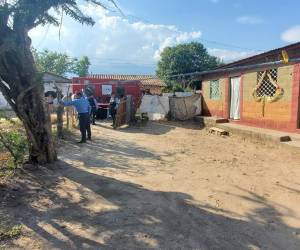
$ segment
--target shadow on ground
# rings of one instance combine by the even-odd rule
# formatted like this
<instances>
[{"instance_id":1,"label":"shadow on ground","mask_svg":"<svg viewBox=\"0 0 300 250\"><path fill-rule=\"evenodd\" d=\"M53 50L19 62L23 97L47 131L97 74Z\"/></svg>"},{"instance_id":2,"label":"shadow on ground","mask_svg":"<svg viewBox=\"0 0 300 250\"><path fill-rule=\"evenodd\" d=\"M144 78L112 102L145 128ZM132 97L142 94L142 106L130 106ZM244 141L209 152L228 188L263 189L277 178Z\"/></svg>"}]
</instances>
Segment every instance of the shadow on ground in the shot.
<instances>
[{"instance_id":1,"label":"shadow on ground","mask_svg":"<svg viewBox=\"0 0 300 250\"><path fill-rule=\"evenodd\" d=\"M142 125L135 124L128 126L127 125L119 128L117 130L121 132L128 133L141 133L155 135L160 135L165 134L177 128L182 128L194 130L199 130L204 128L200 126L200 124L192 120L187 120L189 121L163 121L161 122L149 121L148 124ZM111 123L108 119L108 121L103 121L97 122L96 126L101 127L105 129L112 129Z\"/></svg>"},{"instance_id":2,"label":"shadow on ground","mask_svg":"<svg viewBox=\"0 0 300 250\"><path fill-rule=\"evenodd\" d=\"M72 143L64 143L64 153L60 155L60 159L71 164L79 162L82 163L90 168L101 168L112 169L128 173L142 174L145 170L145 163L148 162L150 166L152 162L157 163L165 153L158 154L140 146L135 143L114 138L100 138L96 138L83 145L75 142L74 137ZM143 164L139 163L143 160Z\"/></svg>"},{"instance_id":3,"label":"shadow on ground","mask_svg":"<svg viewBox=\"0 0 300 250\"><path fill-rule=\"evenodd\" d=\"M22 182L18 182L18 192L13 199L6 199L6 206L1 208L2 212L10 215L11 219L18 221L33 230L44 242L48 246L63 249L75 248L80 249L97 249L101 248L122 249L143 249L147 248L178 249L253 249L250 247L256 247L264 249L284 249L288 245L294 244L293 249L299 249L300 243L298 237L292 233L297 230L285 225L280 218L280 213L262 198L252 193L246 193L243 199L251 199L259 204L260 208L252 212L246 220L235 219L217 214L218 209L199 205L193 205L193 198L183 193L151 191L138 185L98 175L71 166L61 161L55 172L41 170L32 174L26 174ZM54 191L56 185L65 179L70 180L90 190L106 202L112 204L116 208L105 211L96 212L89 209L89 198L82 196L78 202L73 202L67 197L62 198ZM41 199L47 196L55 203L54 207L38 209L31 205L33 192L36 199ZM11 213L16 205L21 212L17 214ZM53 229L50 234L42 225L47 225ZM46 192L35 192L46 185ZM279 231L285 237L275 237ZM90 234L77 233L79 229Z\"/></svg>"},{"instance_id":4,"label":"shadow on ground","mask_svg":"<svg viewBox=\"0 0 300 250\"><path fill-rule=\"evenodd\" d=\"M90 153L89 161L82 161L82 165L77 166L69 164L68 160L81 160L78 152L66 148L67 159L62 159L54 166L50 166L52 170L42 168L34 172L23 172L14 184L0 190L1 203L0 208L0 216L6 215L10 220L23 224L34 232L32 238L39 242L40 246L44 249L54 248L65 249L147 249L151 248L168 249L279 249L300 249L299 230L288 226L282 221L280 212L264 198L245 190L240 190L245 194L238 196L242 201L250 201L257 205L255 209L240 219L233 214L217 208L195 202L191 196L186 193L153 191L136 184L97 174L91 170L95 167L109 167L120 168L116 161L123 161L122 167L130 170L131 164L128 158L157 158L155 154L130 144L115 147L110 140L104 140L101 146L103 151L101 164L94 166L99 149L93 144L88 145ZM11 242L11 247L18 247Z\"/></svg>"}]
</instances>

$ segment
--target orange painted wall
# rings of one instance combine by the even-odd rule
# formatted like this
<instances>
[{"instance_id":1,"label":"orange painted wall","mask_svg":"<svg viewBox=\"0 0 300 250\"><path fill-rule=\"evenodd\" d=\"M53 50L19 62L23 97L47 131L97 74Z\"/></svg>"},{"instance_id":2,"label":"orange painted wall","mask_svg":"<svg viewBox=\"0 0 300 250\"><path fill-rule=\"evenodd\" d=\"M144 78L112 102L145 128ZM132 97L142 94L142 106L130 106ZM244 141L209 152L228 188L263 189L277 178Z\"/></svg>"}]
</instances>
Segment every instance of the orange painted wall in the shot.
<instances>
[{"instance_id":1,"label":"orange painted wall","mask_svg":"<svg viewBox=\"0 0 300 250\"><path fill-rule=\"evenodd\" d=\"M219 84L220 97L218 100L212 99L210 99L210 79L209 81L205 81L202 83L203 89L202 87L203 103L203 114L205 115L212 116L216 116L223 117L225 114L226 106L225 108L226 86L226 79L219 79Z\"/></svg>"},{"instance_id":2,"label":"orange painted wall","mask_svg":"<svg viewBox=\"0 0 300 250\"><path fill-rule=\"evenodd\" d=\"M300 91L300 64L283 66L278 68L278 77L277 81L280 87L284 88L284 94L281 99L273 103L265 102L256 102L252 96L252 93L257 83L257 72L253 72L241 73L241 114L240 123L261 127L282 130L295 130L300 127L299 97ZM221 95L219 100L210 100L210 81L208 80L203 81L203 115L219 116L225 118L229 118L230 94L229 82L231 78L225 77L220 79L220 87Z\"/></svg>"},{"instance_id":3,"label":"orange painted wall","mask_svg":"<svg viewBox=\"0 0 300 250\"><path fill-rule=\"evenodd\" d=\"M243 88L242 93L243 97L243 101L241 109L241 122L247 123L259 126L268 128L283 129L291 129L292 125L290 122L292 115L292 97L293 83L294 65L288 65L290 66L278 67L278 77L277 84L284 89L284 93L283 97L279 100L271 103L267 102L257 102L253 99L252 94L253 90L257 83L257 72L243 74Z\"/></svg>"}]
</instances>

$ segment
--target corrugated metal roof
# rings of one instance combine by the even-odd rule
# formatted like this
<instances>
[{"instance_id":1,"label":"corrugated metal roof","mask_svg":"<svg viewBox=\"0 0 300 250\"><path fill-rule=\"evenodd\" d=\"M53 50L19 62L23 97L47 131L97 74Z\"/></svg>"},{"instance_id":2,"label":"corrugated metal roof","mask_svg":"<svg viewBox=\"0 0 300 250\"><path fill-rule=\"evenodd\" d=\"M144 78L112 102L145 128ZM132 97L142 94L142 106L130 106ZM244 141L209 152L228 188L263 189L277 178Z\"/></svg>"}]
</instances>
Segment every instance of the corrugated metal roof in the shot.
<instances>
[{"instance_id":1,"label":"corrugated metal roof","mask_svg":"<svg viewBox=\"0 0 300 250\"><path fill-rule=\"evenodd\" d=\"M252 56L236 61L229 63L217 68L217 69L222 68L227 68L235 66L238 66L246 64L250 64L254 61L256 60L260 60L265 59L265 62L268 62L268 57L273 56L278 56L280 57L280 54L282 50L285 50L289 52L291 50L300 50L300 42L298 42L286 46L274 49L258 54ZM295 55L295 57L300 57L297 55ZM277 58L277 60L280 60L281 58Z\"/></svg>"},{"instance_id":2,"label":"corrugated metal roof","mask_svg":"<svg viewBox=\"0 0 300 250\"><path fill-rule=\"evenodd\" d=\"M166 85L166 83L154 75L136 75L108 74L92 74L94 75L89 75L88 78L91 78L105 80L118 80L122 81L123 80L128 81L133 80L140 81L143 86L152 86L165 87Z\"/></svg>"}]
</instances>

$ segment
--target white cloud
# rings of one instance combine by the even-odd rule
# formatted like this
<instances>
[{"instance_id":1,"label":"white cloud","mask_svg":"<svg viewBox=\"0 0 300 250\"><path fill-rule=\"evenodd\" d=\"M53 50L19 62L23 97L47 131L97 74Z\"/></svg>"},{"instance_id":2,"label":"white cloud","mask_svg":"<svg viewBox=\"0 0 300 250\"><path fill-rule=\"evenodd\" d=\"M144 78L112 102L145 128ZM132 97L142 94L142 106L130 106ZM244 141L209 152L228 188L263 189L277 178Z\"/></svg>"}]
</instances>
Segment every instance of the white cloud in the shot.
<instances>
[{"instance_id":1,"label":"white cloud","mask_svg":"<svg viewBox=\"0 0 300 250\"><path fill-rule=\"evenodd\" d=\"M33 46L39 49L47 48L51 50L66 52L73 56L79 56L86 55L90 57L93 66L92 71L101 73L103 70L117 73L118 70L122 65L128 69L129 62L135 65L141 66L154 67L162 50L166 47L198 39L201 35L201 31L189 32L181 31L175 25L152 24L141 22L130 22L126 19L118 16L113 16L107 11L92 5L82 5L84 13L93 17L96 23L93 27L87 26L83 26L68 18L64 18L59 41L58 28L53 26L45 27L38 27L29 33L33 41Z\"/></svg>"},{"instance_id":2,"label":"white cloud","mask_svg":"<svg viewBox=\"0 0 300 250\"><path fill-rule=\"evenodd\" d=\"M241 16L237 18L236 17L236 22L243 24L259 24L264 22L264 21L261 17L255 16Z\"/></svg>"},{"instance_id":3,"label":"white cloud","mask_svg":"<svg viewBox=\"0 0 300 250\"><path fill-rule=\"evenodd\" d=\"M300 25L295 25L297 26L294 26L290 28L282 33L281 38L283 41L291 43L298 42L300 41Z\"/></svg>"},{"instance_id":4,"label":"white cloud","mask_svg":"<svg viewBox=\"0 0 300 250\"><path fill-rule=\"evenodd\" d=\"M238 60L252 56L258 53L259 52L251 51L235 51L223 49L209 48L208 49L208 53L219 58L224 62L226 63Z\"/></svg>"}]
</instances>

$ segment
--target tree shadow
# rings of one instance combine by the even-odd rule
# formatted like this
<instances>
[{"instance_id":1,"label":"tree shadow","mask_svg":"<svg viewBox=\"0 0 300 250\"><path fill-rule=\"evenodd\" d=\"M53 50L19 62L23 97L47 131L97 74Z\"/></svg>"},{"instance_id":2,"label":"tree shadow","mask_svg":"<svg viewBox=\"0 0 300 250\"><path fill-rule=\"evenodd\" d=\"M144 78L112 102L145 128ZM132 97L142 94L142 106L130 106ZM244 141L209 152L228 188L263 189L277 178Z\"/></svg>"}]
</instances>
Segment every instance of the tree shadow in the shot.
<instances>
[{"instance_id":1,"label":"tree shadow","mask_svg":"<svg viewBox=\"0 0 300 250\"><path fill-rule=\"evenodd\" d=\"M190 120L186 121L149 121L145 125L131 124L130 126L126 125L119 128L117 130L121 132L128 133L138 133L154 135L162 135L167 133L177 128L183 128L193 130L200 130L204 128L202 127L201 127L199 123L198 123L193 120ZM96 124L96 126L106 129L112 129L111 124L105 121L101 121L101 122Z\"/></svg>"},{"instance_id":2,"label":"tree shadow","mask_svg":"<svg viewBox=\"0 0 300 250\"><path fill-rule=\"evenodd\" d=\"M281 219L281 215L274 206L264 199L254 193L243 191L245 195L239 195L240 199L253 202L260 207L245 215L243 219L236 218L231 214L212 206L197 202L189 195L184 193L155 191L147 189L140 185L93 173L87 168L85 169L73 166L61 160L52 171L45 169L41 169L33 173L25 172L12 188L19 190L12 199L5 199L6 205L1 207L1 212L9 215L12 220L18 221L33 230L35 239L39 239L42 243L42 248L77 249L147 249L151 248L164 249L300 249L300 241L296 234L292 234L298 229L287 226ZM13 209L17 203L18 209ZM80 197L73 197L76 193ZM276 222L269 222L270 218ZM8 194L12 190L6 190Z\"/></svg>"},{"instance_id":3,"label":"tree shadow","mask_svg":"<svg viewBox=\"0 0 300 250\"><path fill-rule=\"evenodd\" d=\"M90 168L117 169L127 173L138 173L142 174L145 170L145 167L140 164L140 161L152 163L154 162L158 162L164 154L163 153L159 154L150 151L150 150L137 145L136 143L118 139L114 138L111 139L107 138L96 138L83 145L81 145L68 141L64 142L64 153L59 156L60 159L72 164L71 162L77 161L82 163Z\"/></svg>"},{"instance_id":4,"label":"tree shadow","mask_svg":"<svg viewBox=\"0 0 300 250\"><path fill-rule=\"evenodd\" d=\"M289 191L289 192L298 194L299 196L300 194L300 189L292 188L293 187L288 187L284 185L280 184L277 184L277 186L278 186ZM296 183L296 185L299 185L300 187L300 185Z\"/></svg>"}]
</instances>

